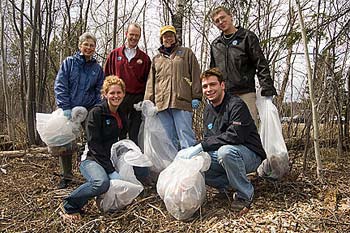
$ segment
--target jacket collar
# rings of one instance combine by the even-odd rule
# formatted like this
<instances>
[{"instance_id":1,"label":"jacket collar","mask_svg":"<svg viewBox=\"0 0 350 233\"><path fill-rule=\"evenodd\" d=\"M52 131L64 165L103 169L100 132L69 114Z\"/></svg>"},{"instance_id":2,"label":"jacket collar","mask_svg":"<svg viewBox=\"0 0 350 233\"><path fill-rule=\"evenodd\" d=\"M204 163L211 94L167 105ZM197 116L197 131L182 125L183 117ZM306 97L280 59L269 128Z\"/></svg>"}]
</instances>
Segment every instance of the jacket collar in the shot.
<instances>
[{"instance_id":1,"label":"jacket collar","mask_svg":"<svg viewBox=\"0 0 350 233\"><path fill-rule=\"evenodd\" d=\"M167 56L169 56L176 51L179 46L176 44L175 43L172 47L170 54L169 53L165 47L164 46L163 44L158 50L161 54L163 54Z\"/></svg>"},{"instance_id":2,"label":"jacket collar","mask_svg":"<svg viewBox=\"0 0 350 233\"><path fill-rule=\"evenodd\" d=\"M234 37L232 38L239 39L243 39L244 37L244 29L240 26L235 27L237 28L237 32L236 30ZM218 38L217 37L218 42L225 43L224 35L223 31Z\"/></svg>"},{"instance_id":3,"label":"jacket collar","mask_svg":"<svg viewBox=\"0 0 350 233\"><path fill-rule=\"evenodd\" d=\"M95 54L91 59L91 60L87 62L84 57L80 51L77 51L74 55L74 57L76 57L80 64L87 63L95 63L97 62L95 56Z\"/></svg>"},{"instance_id":4,"label":"jacket collar","mask_svg":"<svg viewBox=\"0 0 350 233\"><path fill-rule=\"evenodd\" d=\"M210 100L206 100L207 103L209 107L209 109L216 117L222 110L222 106L224 106L230 97L230 94L226 92L225 93L224 98L222 102L219 106L215 107L208 101ZM217 109L218 108L221 110L217 111Z\"/></svg>"}]
</instances>

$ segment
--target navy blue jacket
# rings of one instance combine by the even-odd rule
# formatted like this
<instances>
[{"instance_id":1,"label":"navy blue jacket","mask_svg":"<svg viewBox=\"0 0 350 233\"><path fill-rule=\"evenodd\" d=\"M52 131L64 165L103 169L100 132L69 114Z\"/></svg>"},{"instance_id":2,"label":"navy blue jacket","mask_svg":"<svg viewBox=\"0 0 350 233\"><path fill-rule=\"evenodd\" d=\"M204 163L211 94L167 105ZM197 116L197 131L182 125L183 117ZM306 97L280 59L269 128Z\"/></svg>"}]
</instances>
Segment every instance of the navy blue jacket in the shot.
<instances>
[{"instance_id":1,"label":"navy blue jacket","mask_svg":"<svg viewBox=\"0 0 350 233\"><path fill-rule=\"evenodd\" d=\"M263 159L266 159L266 154L262 146L261 140L254 122L247 106L241 98L225 93L224 99L221 105L214 108L211 104L207 104L204 110L203 118L204 124L204 138L201 143L204 151L215 151L224 145L243 145L253 151Z\"/></svg>"},{"instance_id":2,"label":"navy blue jacket","mask_svg":"<svg viewBox=\"0 0 350 233\"><path fill-rule=\"evenodd\" d=\"M90 61L86 62L84 56L78 52L73 56L69 56L64 60L56 77L54 88L56 103L58 107L64 110L71 109L76 106L82 106L88 109L92 108L96 104L100 102L101 98L101 88L103 83L104 77L103 71L101 67L93 57Z\"/></svg>"}]
</instances>

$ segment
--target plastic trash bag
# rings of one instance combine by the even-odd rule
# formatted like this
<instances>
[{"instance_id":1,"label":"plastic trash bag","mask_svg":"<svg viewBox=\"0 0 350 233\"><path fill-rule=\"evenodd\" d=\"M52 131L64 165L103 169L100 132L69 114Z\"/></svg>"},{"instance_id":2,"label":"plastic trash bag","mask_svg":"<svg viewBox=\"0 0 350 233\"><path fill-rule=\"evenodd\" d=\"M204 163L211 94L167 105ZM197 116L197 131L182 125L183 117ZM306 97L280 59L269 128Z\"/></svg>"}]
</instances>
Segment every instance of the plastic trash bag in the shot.
<instances>
[{"instance_id":1,"label":"plastic trash bag","mask_svg":"<svg viewBox=\"0 0 350 233\"><path fill-rule=\"evenodd\" d=\"M261 96L259 92L257 94L257 100L256 102L261 122L260 127L260 135L264 149L267 155L267 159L264 160L257 170L259 176L267 178L275 179L279 179L289 172L289 160L287 148L285 142L283 138L282 129L278 112L276 106L272 103L272 99L268 97Z\"/></svg>"},{"instance_id":2,"label":"plastic trash bag","mask_svg":"<svg viewBox=\"0 0 350 233\"><path fill-rule=\"evenodd\" d=\"M83 107L76 107L72 109L72 120L68 120L64 115L62 109L58 109L50 114L42 113L36 113L36 127L39 134L44 143L49 146L52 147L62 146L68 144L73 141L76 137L76 132L79 131L80 123L85 119L87 114L87 110Z\"/></svg>"},{"instance_id":3,"label":"plastic trash bag","mask_svg":"<svg viewBox=\"0 0 350 233\"><path fill-rule=\"evenodd\" d=\"M196 156L189 159L176 158L169 166L160 173L157 184L157 192L164 202L169 213L178 220L184 220L190 218L200 207L205 199L206 193L205 179L202 173L209 169L211 161L209 154L205 152L201 152Z\"/></svg>"},{"instance_id":4,"label":"plastic trash bag","mask_svg":"<svg viewBox=\"0 0 350 233\"><path fill-rule=\"evenodd\" d=\"M77 106L72 109L72 116L70 122L71 120L72 126L72 130L73 132L76 136L77 137L79 136L80 132L81 123L85 120L88 114L88 112L86 108L85 107Z\"/></svg>"},{"instance_id":5,"label":"plastic trash bag","mask_svg":"<svg viewBox=\"0 0 350 233\"><path fill-rule=\"evenodd\" d=\"M111 212L119 210L130 204L142 191L143 189L142 185L135 184L127 181L121 180L110 180L110 186L107 192L97 197L96 202L97 205L99 209L103 212Z\"/></svg>"},{"instance_id":6,"label":"plastic trash bag","mask_svg":"<svg viewBox=\"0 0 350 233\"><path fill-rule=\"evenodd\" d=\"M114 167L121 177L121 180L110 180L110 186L107 192L99 196L96 200L97 205L100 210L104 212L111 211L115 211L121 209L132 202L143 190L143 186L140 181L138 181L134 173L133 166L146 167L152 166L152 164L145 155L143 155L140 149L132 140L124 139L112 145L111 152L111 160Z\"/></svg>"},{"instance_id":7,"label":"plastic trash bag","mask_svg":"<svg viewBox=\"0 0 350 233\"><path fill-rule=\"evenodd\" d=\"M143 120L142 127L140 131L139 142L143 147L144 154L149 158L153 165L150 169L155 172L158 173L167 167L174 159L177 153L177 147L176 149L168 136L160 121L159 117L157 115L157 110L152 101L146 100L142 102L142 105L139 104L135 106L136 110L142 110Z\"/></svg>"}]
</instances>

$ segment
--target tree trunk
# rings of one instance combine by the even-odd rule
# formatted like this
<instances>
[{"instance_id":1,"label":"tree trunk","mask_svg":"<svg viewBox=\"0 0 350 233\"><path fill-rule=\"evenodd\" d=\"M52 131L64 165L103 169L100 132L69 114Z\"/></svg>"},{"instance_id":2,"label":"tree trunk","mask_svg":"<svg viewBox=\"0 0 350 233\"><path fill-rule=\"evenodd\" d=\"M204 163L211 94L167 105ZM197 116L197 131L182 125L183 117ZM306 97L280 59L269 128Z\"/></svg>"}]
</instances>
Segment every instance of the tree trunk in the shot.
<instances>
[{"instance_id":1,"label":"tree trunk","mask_svg":"<svg viewBox=\"0 0 350 233\"><path fill-rule=\"evenodd\" d=\"M176 11L172 16L172 23L175 28L177 33L177 37L179 41L179 45L182 45L183 31L183 23L185 0L177 0L176 3Z\"/></svg>"},{"instance_id":2,"label":"tree trunk","mask_svg":"<svg viewBox=\"0 0 350 233\"><path fill-rule=\"evenodd\" d=\"M32 29L31 42L29 62L29 78L27 94L26 111L26 117L27 133L30 146L36 143L35 136L35 127L34 120L35 122L36 102L35 95L36 83L36 73L35 66L36 68L35 56L35 52L37 40L37 34L38 32L37 27L38 17L40 13L40 6L41 0L36 0L35 4L34 13L34 17Z\"/></svg>"},{"instance_id":3,"label":"tree trunk","mask_svg":"<svg viewBox=\"0 0 350 233\"><path fill-rule=\"evenodd\" d=\"M315 154L317 169L316 174L317 172L317 178L322 181L322 176L320 171L322 170L322 165L320 156L319 139L319 130L318 113L316 107L313 87L312 76L312 70L309 56L307 40L306 33L303 16L302 13L299 0L296 0L296 4L298 9L299 18L300 22L302 38L303 38L303 42L305 54L305 61L307 66L308 82L310 98L311 108L312 112L313 128L313 137Z\"/></svg>"},{"instance_id":4,"label":"tree trunk","mask_svg":"<svg viewBox=\"0 0 350 233\"><path fill-rule=\"evenodd\" d=\"M117 47L117 38L118 40L117 34L117 30L118 26L117 22L118 16L118 9L119 5L118 7L119 1L117 0L115 0L114 7L114 12L113 29L113 49Z\"/></svg>"},{"instance_id":5,"label":"tree trunk","mask_svg":"<svg viewBox=\"0 0 350 233\"><path fill-rule=\"evenodd\" d=\"M5 112L6 122L7 132L11 142L14 140L14 131L11 122L11 117L12 117L10 105L9 95L7 81L7 64L6 53L4 37L5 29L5 20L4 18L2 6L3 3L4 2L0 3L0 15L1 19L0 34L0 39L1 55L1 59L2 81L3 91L5 106Z\"/></svg>"}]
</instances>

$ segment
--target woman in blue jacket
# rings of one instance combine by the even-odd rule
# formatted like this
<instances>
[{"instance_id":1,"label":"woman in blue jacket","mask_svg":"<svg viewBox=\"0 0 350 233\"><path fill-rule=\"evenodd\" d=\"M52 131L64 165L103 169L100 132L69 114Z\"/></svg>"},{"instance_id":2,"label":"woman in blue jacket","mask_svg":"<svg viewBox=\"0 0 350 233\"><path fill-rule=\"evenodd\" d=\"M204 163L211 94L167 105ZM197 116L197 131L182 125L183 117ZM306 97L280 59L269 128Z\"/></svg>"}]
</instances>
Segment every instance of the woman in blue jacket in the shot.
<instances>
[{"instance_id":1,"label":"woman in blue jacket","mask_svg":"<svg viewBox=\"0 0 350 233\"><path fill-rule=\"evenodd\" d=\"M120 135L125 132L126 121L124 116L119 107L125 96L125 85L122 79L115 76L108 76L105 80L102 89L103 102L92 108L87 117L85 125L86 129L88 150L83 156L80 166L80 170L86 181L85 183L72 192L69 196L65 198L63 206L64 210L63 219L72 221L80 219L81 208L92 198L106 192L109 187L111 179L119 179L120 175L116 172L110 159L111 153L111 148L113 144L120 140Z\"/></svg>"},{"instance_id":2,"label":"woman in blue jacket","mask_svg":"<svg viewBox=\"0 0 350 233\"><path fill-rule=\"evenodd\" d=\"M76 106L82 106L89 110L96 104L100 102L100 92L104 77L102 67L99 65L94 57L96 45L96 37L86 31L79 38L79 50L75 55L67 57L63 62L60 68L55 81L54 90L57 107L64 109L64 114L69 120L71 117L71 109ZM59 188L66 188L68 184L73 178L72 171L72 151L65 151L65 155L59 156L60 167L61 165L62 178L59 185Z\"/></svg>"}]
</instances>

